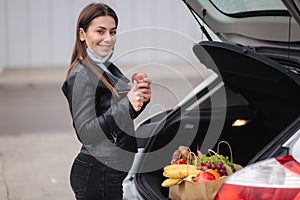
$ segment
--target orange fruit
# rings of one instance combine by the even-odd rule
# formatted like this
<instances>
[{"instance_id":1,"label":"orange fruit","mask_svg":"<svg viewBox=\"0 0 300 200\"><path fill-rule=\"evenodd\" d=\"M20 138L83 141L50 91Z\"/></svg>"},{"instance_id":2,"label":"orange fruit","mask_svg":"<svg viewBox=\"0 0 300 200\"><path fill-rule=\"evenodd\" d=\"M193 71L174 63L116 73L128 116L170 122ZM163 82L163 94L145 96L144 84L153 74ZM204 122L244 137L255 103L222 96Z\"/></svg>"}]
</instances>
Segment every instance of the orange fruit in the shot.
<instances>
[{"instance_id":1,"label":"orange fruit","mask_svg":"<svg viewBox=\"0 0 300 200\"><path fill-rule=\"evenodd\" d=\"M214 170L212 169L209 169L205 170L205 171L210 173L214 175L215 179L216 179L220 178L220 174Z\"/></svg>"}]
</instances>

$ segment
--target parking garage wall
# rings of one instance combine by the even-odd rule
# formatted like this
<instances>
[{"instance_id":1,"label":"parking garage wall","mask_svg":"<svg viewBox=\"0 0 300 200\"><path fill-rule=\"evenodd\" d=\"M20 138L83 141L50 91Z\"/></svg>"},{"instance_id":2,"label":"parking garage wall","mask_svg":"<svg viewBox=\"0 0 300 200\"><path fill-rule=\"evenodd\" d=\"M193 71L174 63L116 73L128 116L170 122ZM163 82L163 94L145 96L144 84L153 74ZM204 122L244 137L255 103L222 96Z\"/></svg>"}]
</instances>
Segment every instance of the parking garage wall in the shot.
<instances>
[{"instance_id":1,"label":"parking garage wall","mask_svg":"<svg viewBox=\"0 0 300 200\"><path fill-rule=\"evenodd\" d=\"M5 69L14 68L35 68L64 67L68 65L74 42L76 21L80 11L87 4L95 1L85 0L0 0L0 26L3 28L0 32L0 72ZM200 31L195 21L181 0L101 0L115 9L120 19L118 33L146 27L161 27L180 32L186 35L196 41L200 39ZM150 34L141 39L155 42L156 38ZM134 38L124 42L121 45L129 45L135 42ZM172 62L172 58L169 58L164 55L160 58ZM123 62L139 61L130 57ZM170 42L174 42L171 35L167 38ZM139 60L143 60L143 55L139 55Z\"/></svg>"}]
</instances>

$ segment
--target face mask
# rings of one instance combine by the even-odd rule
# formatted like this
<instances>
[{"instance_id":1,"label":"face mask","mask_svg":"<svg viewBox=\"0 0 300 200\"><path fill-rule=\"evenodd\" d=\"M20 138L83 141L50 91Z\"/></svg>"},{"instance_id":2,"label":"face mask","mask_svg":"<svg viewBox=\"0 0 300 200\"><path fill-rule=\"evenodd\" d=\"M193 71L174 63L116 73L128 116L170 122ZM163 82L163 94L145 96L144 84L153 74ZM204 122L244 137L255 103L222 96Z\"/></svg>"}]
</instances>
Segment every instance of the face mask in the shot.
<instances>
[{"instance_id":1,"label":"face mask","mask_svg":"<svg viewBox=\"0 0 300 200\"><path fill-rule=\"evenodd\" d=\"M109 60L112 57L113 51L112 49L105 57L102 57L98 55L95 53L94 52L90 47L86 47L88 48L86 50L88 55L94 62L98 63L102 63L102 64Z\"/></svg>"}]
</instances>

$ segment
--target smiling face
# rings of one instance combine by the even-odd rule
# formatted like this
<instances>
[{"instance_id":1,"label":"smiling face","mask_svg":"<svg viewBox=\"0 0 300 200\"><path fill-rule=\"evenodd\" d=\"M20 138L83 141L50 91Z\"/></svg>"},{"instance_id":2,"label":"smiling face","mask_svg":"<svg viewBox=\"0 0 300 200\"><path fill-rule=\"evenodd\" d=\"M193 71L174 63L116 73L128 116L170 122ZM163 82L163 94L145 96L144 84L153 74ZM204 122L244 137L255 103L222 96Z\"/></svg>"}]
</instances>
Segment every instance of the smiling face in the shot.
<instances>
[{"instance_id":1,"label":"smiling face","mask_svg":"<svg viewBox=\"0 0 300 200\"><path fill-rule=\"evenodd\" d=\"M108 54L113 48L115 44L116 40L116 34L117 26L115 21L113 17L109 16L101 16L93 19L89 25L85 33L83 29L80 29L80 40L86 42L87 46L91 48L96 54L102 57L104 57L108 55Z\"/></svg>"}]
</instances>

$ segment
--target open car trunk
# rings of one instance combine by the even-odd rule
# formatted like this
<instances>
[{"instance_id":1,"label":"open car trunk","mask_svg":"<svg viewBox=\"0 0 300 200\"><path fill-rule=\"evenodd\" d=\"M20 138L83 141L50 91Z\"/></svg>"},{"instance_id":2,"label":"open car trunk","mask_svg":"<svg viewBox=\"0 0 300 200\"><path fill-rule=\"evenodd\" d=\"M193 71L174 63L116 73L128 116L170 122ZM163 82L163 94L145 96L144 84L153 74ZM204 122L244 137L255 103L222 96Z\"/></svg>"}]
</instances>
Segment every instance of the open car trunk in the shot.
<instances>
[{"instance_id":1,"label":"open car trunk","mask_svg":"<svg viewBox=\"0 0 300 200\"><path fill-rule=\"evenodd\" d=\"M159 200L168 199L168 188L162 188L161 184L164 179L163 175L163 165L169 164L173 153L179 145L189 146L194 153L197 147L204 145L202 143L211 124L224 123L220 133L215 132L219 137L211 148L215 149L215 145L222 140L229 142L233 151L234 162L245 166L257 153L275 137L290 123L299 115L300 109L300 78L298 74L275 61L265 56L260 55L249 49L224 43L208 41L210 42L201 42L194 46L193 50L195 54L203 64L215 71L218 76L211 81L207 86L200 90L195 90L196 94L177 106L167 114L163 113L161 119L156 116L156 120L149 120L139 126L136 133L148 134L149 138L139 146L144 148L144 153L149 153L158 150L171 143L172 143L173 151L166 152L161 158L148 156L141 156L139 162L139 168L141 169L146 166L151 166L153 162L161 162L162 167L152 171L143 172L137 173L134 180L140 196L144 199ZM226 95L224 107L210 107L213 94L210 96L204 97L211 89L217 87L221 87L226 91ZM250 123L245 126L239 127L232 126L232 122L239 118L249 119ZM193 131L197 131L195 136L190 142L186 139ZM178 132L180 134L181 140L172 141ZM227 149L221 149L222 154L226 155L230 155ZM225 120L222 121L221 116L225 110ZM200 98L207 98L207 100L197 103ZM192 105L193 108L197 107L199 109L190 109Z\"/></svg>"},{"instance_id":2,"label":"open car trunk","mask_svg":"<svg viewBox=\"0 0 300 200\"><path fill-rule=\"evenodd\" d=\"M300 83L299 74L295 73L284 66L262 55L255 53L255 51L246 47L240 47L229 44L218 42L202 42L194 47L194 52L201 62L207 66L211 65L208 60L209 59L203 57L203 50L207 51L217 68L216 72L220 74L225 84L237 93L242 94L248 101L251 107L257 108L264 115L266 124L270 123L270 126L275 126L271 129L281 130L299 114L300 107L299 100L300 94L299 87ZM228 58L235 58L233 59L226 59Z\"/></svg>"}]
</instances>

